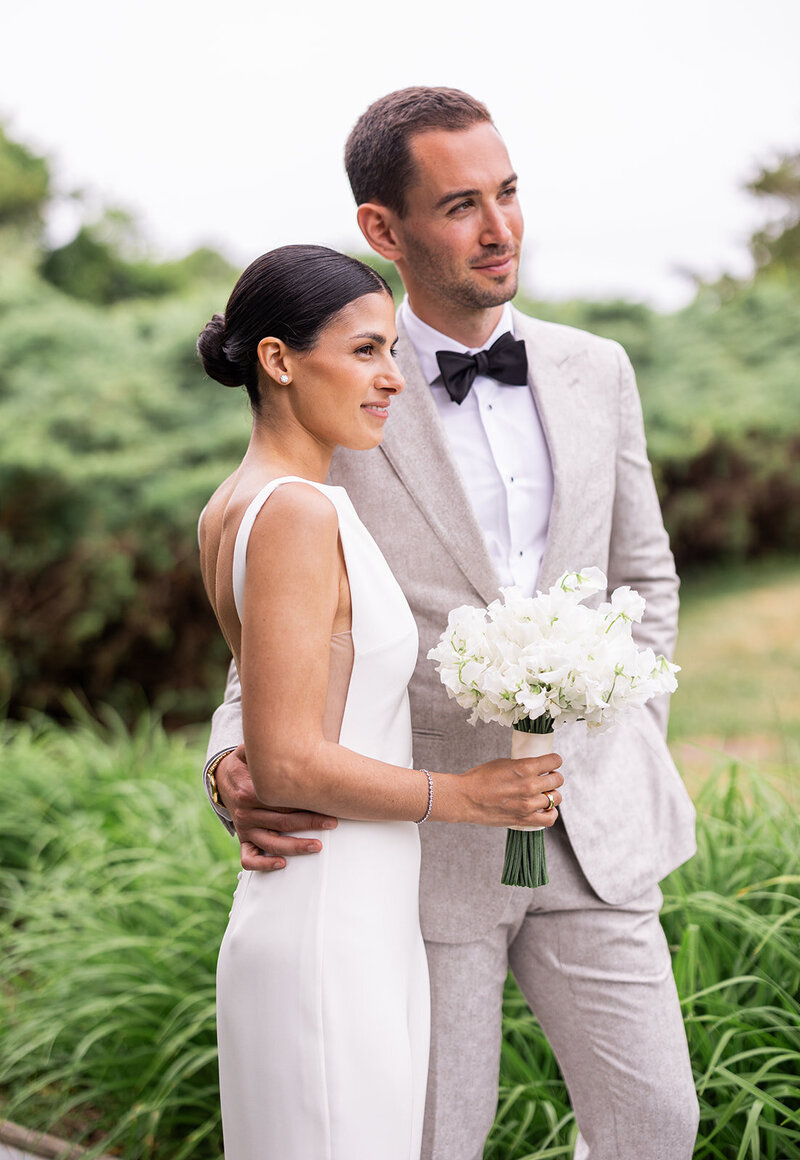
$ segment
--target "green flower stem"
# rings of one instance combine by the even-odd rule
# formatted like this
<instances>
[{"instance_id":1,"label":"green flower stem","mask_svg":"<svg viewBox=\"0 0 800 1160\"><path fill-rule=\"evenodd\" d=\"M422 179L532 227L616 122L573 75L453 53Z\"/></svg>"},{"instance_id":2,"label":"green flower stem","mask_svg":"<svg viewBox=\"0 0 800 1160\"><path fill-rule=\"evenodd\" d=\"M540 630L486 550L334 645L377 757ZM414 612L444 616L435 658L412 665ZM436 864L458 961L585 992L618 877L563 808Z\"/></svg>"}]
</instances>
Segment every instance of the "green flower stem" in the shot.
<instances>
[{"instance_id":1,"label":"green flower stem","mask_svg":"<svg viewBox=\"0 0 800 1160\"><path fill-rule=\"evenodd\" d=\"M534 719L524 718L518 721L513 727L516 731L537 734L550 734L554 733L554 725L553 718L546 712Z\"/></svg>"},{"instance_id":2,"label":"green flower stem","mask_svg":"<svg viewBox=\"0 0 800 1160\"><path fill-rule=\"evenodd\" d=\"M501 882L506 885L533 888L547 884L549 880L546 864L544 830L531 832L508 829L503 871Z\"/></svg>"}]
</instances>

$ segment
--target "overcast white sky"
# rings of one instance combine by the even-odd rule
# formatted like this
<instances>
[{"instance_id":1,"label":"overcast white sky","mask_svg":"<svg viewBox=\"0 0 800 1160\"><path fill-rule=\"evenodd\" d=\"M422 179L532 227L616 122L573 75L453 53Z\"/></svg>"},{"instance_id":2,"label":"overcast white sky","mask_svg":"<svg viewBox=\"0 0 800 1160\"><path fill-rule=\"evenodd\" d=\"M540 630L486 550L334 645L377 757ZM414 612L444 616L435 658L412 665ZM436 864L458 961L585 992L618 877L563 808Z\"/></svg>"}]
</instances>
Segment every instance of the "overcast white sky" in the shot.
<instances>
[{"instance_id":1,"label":"overcast white sky","mask_svg":"<svg viewBox=\"0 0 800 1160\"><path fill-rule=\"evenodd\" d=\"M3 11L0 110L12 133L51 156L60 186L89 188L103 200L133 210L157 251L173 255L207 242L242 264L277 244L311 241L363 250L341 158L344 139L361 110L381 94L409 84L444 84L466 89L486 102L518 168L527 229L523 280L529 291L546 297L626 295L670 309L690 297L690 285L675 272L685 267L707 275L747 269L745 241L765 211L739 190L759 161L770 160L779 149L800 149L800 1L791 0L410 0L403 5L335 0L146 0L114 4L104 0L20 0ZM64 241L73 223L64 216L53 227Z\"/></svg>"}]
</instances>

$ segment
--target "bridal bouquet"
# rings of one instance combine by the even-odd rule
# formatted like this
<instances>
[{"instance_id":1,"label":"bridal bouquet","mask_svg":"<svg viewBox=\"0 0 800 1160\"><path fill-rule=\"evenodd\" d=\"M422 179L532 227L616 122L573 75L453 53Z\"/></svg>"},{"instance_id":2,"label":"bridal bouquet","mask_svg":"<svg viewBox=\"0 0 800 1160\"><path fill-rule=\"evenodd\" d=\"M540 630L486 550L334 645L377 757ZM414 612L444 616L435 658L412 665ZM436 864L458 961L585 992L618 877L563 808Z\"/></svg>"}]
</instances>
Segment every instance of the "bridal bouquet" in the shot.
<instances>
[{"instance_id":1,"label":"bridal bouquet","mask_svg":"<svg viewBox=\"0 0 800 1160\"><path fill-rule=\"evenodd\" d=\"M605 575L596 567L577 572L566 572L548 592L526 598L516 587L501 589L501 597L484 609L464 605L452 611L438 645L429 651L450 697L471 711L470 722L493 721L513 728L512 757L542 755L552 751L547 736L567 723L583 721L590 730L607 730L627 711L644 705L651 697L676 689L678 667L648 648L639 650L631 635L632 624L641 620L646 601L628 586L620 587L599 608L588 608L583 601L608 587ZM512 827L508 832L502 883L536 887L547 882L543 827Z\"/></svg>"}]
</instances>

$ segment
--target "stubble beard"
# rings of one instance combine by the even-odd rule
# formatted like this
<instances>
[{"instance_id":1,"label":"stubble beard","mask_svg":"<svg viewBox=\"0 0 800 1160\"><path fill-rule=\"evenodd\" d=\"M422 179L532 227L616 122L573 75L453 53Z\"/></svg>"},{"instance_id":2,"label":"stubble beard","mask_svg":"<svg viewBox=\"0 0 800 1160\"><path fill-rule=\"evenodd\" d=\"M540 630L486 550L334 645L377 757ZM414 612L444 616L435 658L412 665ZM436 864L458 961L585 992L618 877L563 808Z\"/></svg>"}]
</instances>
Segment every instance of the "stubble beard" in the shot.
<instances>
[{"instance_id":1,"label":"stubble beard","mask_svg":"<svg viewBox=\"0 0 800 1160\"><path fill-rule=\"evenodd\" d=\"M504 304L513 298L518 288L518 268L497 279L494 285L480 286L466 277L461 278L445 269L432 250L418 240L407 234L405 240L406 250L415 278L445 303L459 306L468 311L482 310Z\"/></svg>"}]
</instances>

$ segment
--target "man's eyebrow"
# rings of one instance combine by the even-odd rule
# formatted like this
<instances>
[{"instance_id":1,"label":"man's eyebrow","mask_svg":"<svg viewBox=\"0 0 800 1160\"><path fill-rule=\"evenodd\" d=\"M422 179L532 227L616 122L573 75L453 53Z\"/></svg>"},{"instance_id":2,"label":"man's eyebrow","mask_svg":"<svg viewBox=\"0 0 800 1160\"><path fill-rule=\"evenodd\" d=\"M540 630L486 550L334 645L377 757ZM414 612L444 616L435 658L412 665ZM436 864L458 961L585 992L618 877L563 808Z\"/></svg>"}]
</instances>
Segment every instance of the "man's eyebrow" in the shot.
<instances>
[{"instance_id":1,"label":"man's eyebrow","mask_svg":"<svg viewBox=\"0 0 800 1160\"><path fill-rule=\"evenodd\" d=\"M435 204L434 209L442 208L450 202L477 195L480 191L476 189L466 189L457 191L450 192L442 196Z\"/></svg>"},{"instance_id":2,"label":"man's eyebrow","mask_svg":"<svg viewBox=\"0 0 800 1160\"><path fill-rule=\"evenodd\" d=\"M444 194L435 204L434 209L442 208L450 202L460 200L469 197L473 197L480 194L480 189L465 189L454 191ZM503 189L518 181L517 173L513 173L500 183L499 189Z\"/></svg>"}]
</instances>

